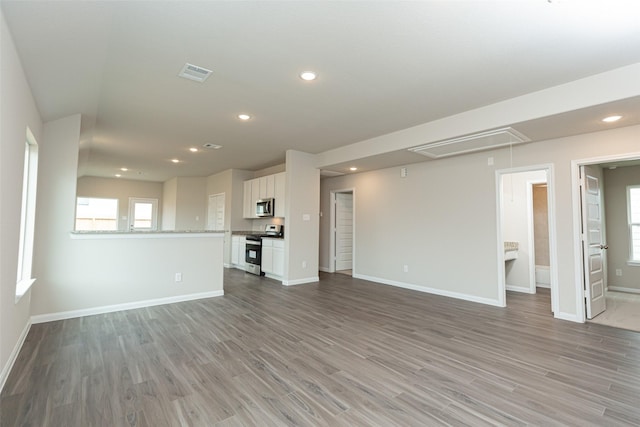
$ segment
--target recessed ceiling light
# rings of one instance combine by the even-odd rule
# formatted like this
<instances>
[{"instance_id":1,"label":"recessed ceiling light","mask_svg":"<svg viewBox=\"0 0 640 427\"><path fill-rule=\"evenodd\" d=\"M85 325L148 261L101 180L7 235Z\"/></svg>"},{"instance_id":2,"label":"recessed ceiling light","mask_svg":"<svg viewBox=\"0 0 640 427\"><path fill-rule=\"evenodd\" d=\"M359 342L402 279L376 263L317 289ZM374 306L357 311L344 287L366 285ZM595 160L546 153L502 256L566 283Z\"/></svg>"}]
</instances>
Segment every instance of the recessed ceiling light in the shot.
<instances>
[{"instance_id":1,"label":"recessed ceiling light","mask_svg":"<svg viewBox=\"0 0 640 427\"><path fill-rule=\"evenodd\" d=\"M300 78L306 81L312 81L316 79L317 78L317 74L315 72L311 71L305 71L301 73L300 74Z\"/></svg>"},{"instance_id":2,"label":"recessed ceiling light","mask_svg":"<svg viewBox=\"0 0 640 427\"><path fill-rule=\"evenodd\" d=\"M119 177L118 178L122 176L121 174L115 174L115 177Z\"/></svg>"},{"instance_id":3,"label":"recessed ceiling light","mask_svg":"<svg viewBox=\"0 0 640 427\"><path fill-rule=\"evenodd\" d=\"M609 116L605 118L602 119L603 122L610 123L615 122L621 119L623 117L618 115L612 115L614 116Z\"/></svg>"},{"instance_id":4,"label":"recessed ceiling light","mask_svg":"<svg viewBox=\"0 0 640 427\"><path fill-rule=\"evenodd\" d=\"M349 170L351 171L355 171L359 168L355 167L350 167Z\"/></svg>"},{"instance_id":5,"label":"recessed ceiling light","mask_svg":"<svg viewBox=\"0 0 640 427\"><path fill-rule=\"evenodd\" d=\"M171 159L171 162L175 163L179 163L181 161L178 159Z\"/></svg>"},{"instance_id":6,"label":"recessed ceiling light","mask_svg":"<svg viewBox=\"0 0 640 427\"><path fill-rule=\"evenodd\" d=\"M198 150L197 148L193 147L192 147L188 149L190 150L189 151L193 152L197 152Z\"/></svg>"},{"instance_id":7,"label":"recessed ceiling light","mask_svg":"<svg viewBox=\"0 0 640 427\"><path fill-rule=\"evenodd\" d=\"M614 170L617 169L617 166L610 166L609 168L610 170Z\"/></svg>"},{"instance_id":8,"label":"recessed ceiling light","mask_svg":"<svg viewBox=\"0 0 640 427\"><path fill-rule=\"evenodd\" d=\"M124 167L120 168L120 170L124 172L128 171L128 168Z\"/></svg>"},{"instance_id":9,"label":"recessed ceiling light","mask_svg":"<svg viewBox=\"0 0 640 427\"><path fill-rule=\"evenodd\" d=\"M239 114L238 117L241 120L246 121L252 118L251 117L251 116L247 114Z\"/></svg>"}]
</instances>

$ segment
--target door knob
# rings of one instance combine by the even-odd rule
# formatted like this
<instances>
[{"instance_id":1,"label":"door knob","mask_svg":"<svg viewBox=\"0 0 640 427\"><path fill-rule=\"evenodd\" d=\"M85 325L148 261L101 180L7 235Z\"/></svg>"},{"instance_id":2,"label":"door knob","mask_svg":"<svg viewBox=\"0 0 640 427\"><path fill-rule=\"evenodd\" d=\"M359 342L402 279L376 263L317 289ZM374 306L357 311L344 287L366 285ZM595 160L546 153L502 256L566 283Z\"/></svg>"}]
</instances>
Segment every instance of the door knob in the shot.
<instances>
[{"instance_id":1,"label":"door knob","mask_svg":"<svg viewBox=\"0 0 640 427\"><path fill-rule=\"evenodd\" d=\"M602 245L601 243L600 248L601 249L608 249L608 245Z\"/></svg>"}]
</instances>

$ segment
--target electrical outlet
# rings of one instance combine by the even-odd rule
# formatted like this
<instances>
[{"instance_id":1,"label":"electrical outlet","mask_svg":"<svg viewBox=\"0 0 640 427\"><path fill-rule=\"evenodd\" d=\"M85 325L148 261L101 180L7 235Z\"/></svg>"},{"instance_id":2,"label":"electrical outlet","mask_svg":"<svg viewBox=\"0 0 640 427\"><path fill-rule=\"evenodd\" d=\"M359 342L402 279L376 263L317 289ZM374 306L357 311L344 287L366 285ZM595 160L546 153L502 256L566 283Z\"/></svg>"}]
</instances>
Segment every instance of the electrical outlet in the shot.
<instances>
[{"instance_id":1,"label":"electrical outlet","mask_svg":"<svg viewBox=\"0 0 640 427\"><path fill-rule=\"evenodd\" d=\"M305 269L307 268L307 261L302 261L302 268Z\"/></svg>"},{"instance_id":2,"label":"electrical outlet","mask_svg":"<svg viewBox=\"0 0 640 427\"><path fill-rule=\"evenodd\" d=\"M403 270L406 274L409 270L409 266L408 265L405 265L403 266Z\"/></svg>"},{"instance_id":3,"label":"electrical outlet","mask_svg":"<svg viewBox=\"0 0 640 427\"><path fill-rule=\"evenodd\" d=\"M175 273L175 282L181 282L182 280L182 273Z\"/></svg>"},{"instance_id":4,"label":"electrical outlet","mask_svg":"<svg viewBox=\"0 0 640 427\"><path fill-rule=\"evenodd\" d=\"M621 269L617 269L615 270L616 276L622 276L622 271Z\"/></svg>"},{"instance_id":5,"label":"electrical outlet","mask_svg":"<svg viewBox=\"0 0 640 427\"><path fill-rule=\"evenodd\" d=\"M403 178L407 177L408 173L408 171L406 167L402 167L400 170L400 176Z\"/></svg>"}]
</instances>

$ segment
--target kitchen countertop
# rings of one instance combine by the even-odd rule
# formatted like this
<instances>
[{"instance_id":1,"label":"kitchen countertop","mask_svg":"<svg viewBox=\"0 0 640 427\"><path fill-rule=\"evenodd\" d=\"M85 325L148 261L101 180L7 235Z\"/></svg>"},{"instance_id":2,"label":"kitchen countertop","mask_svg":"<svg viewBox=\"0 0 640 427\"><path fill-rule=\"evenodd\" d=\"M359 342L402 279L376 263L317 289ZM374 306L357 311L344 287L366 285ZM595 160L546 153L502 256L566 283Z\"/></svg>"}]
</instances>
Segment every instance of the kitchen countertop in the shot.
<instances>
[{"instance_id":1,"label":"kitchen countertop","mask_svg":"<svg viewBox=\"0 0 640 427\"><path fill-rule=\"evenodd\" d=\"M158 230L154 231L71 231L70 235L72 239L104 239L161 238L202 237L224 237L226 231L202 230Z\"/></svg>"},{"instance_id":2,"label":"kitchen countertop","mask_svg":"<svg viewBox=\"0 0 640 427\"><path fill-rule=\"evenodd\" d=\"M253 235L258 234L263 236L263 238L283 239L285 237L281 236L280 237L276 236L264 236L264 231L252 230L238 230L236 231L232 231L231 234L234 235L240 236Z\"/></svg>"},{"instance_id":3,"label":"kitchen countertop","mask_svg":"<svg viewBox=\"0 0 640 427\"><path fill-rule=\"evenodd\" d=\"M224 233L224 230L164 230L142 231L131 231L109 230L103 230L93 231L71 231L72 234L123 234L127 235L132 234L160 234L183 233Z\"/></svg>"}]
</instances>

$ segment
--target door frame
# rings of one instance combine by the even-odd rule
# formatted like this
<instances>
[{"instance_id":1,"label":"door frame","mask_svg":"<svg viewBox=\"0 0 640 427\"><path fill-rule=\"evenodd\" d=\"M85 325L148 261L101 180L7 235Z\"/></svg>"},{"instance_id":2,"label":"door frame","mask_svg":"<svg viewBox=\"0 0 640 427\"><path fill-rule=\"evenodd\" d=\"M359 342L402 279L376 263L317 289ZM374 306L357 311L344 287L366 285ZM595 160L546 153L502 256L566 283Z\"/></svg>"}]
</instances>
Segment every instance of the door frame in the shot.
<instances>
[{"instance_id":1,"label":"door frame","mask_svg":"<svg viewBox=\"0 0 640 427\"><path fill-rule=\"evenodd\" d=\"M582 240L581 233L582 215L581 217L580 170L581 166L595 165L618 161L631 161L640 159L640 152L611 155L581 159L571 160L571 180L572 202L574 258L574 268L576 303L576 320L583 323L587 321L586 312L586 305L584 283L584 269L582 251ZM605 226L604 236L606 240L606 224Z\"/></svg>"},{"instance_id":2,"label":"door frame","mask_svg":"<svg viewBox=\"0 0 640 427\"><path fill-rule=\"evenodd\" d=\"M558 268L556 214L555 177L553 164L543 164L496 170L496 210L497 240L498 278L498 306L506 307L506 287L503 232L502 228L503 194L502 177L509 174L525 172L546 171L547 177L547 192L549 235L550 277L551 309L555 317L559 313L558 304Z\"/></svg>"},{"instance_id":3,"label":"door frame","mask_svg":"<svg viewBox=\"0 0 640 427\"><path fill-rule=\"evenodd\" d=\"M526 194L527 200L527 220L529 244L529 253L530 277L529 276L530 284L529 293L534 294L537 292L536 278L535 245L534 209L533 202L533 186L541 184L547 184L547 203L548 201L548 181L532 180L527 180ZM547 217L549 216L548 207L547 205Z\"/></svg>"},{"instance_id":4,"label":"door frame","mask_svg":"<svg viewBox=\"0 0 640 427\"><path fill-rule=\"evenodd\" d=\"M335 239L336 217L336 195L340 193L348 193L352 194L353 201L352 218L352 276L356 271L356 202L356 188L346 188L344 189L330 190L330 208L329 247L329 267L328 272L335 273L336 257L335 245L336 243Z\"/></svg>"},{"instance_id":5,"label":"door frame","mask_svg":"<svg viewBox=\"0 0 640 427\"><path fill-rule=\"evenodd\" d=\"M224 224L226 221L227 214L226 213L226 194L225 192L222 192L218 193L210 194L207 196L206 217L205 222L206 220L205 229L208 230L214 230L211 228L211 224L209 224L210 208L211 198L214 197L223 196L224 201L223 206L223 227L224 229Z\"/></svg>"}]
</instances>

